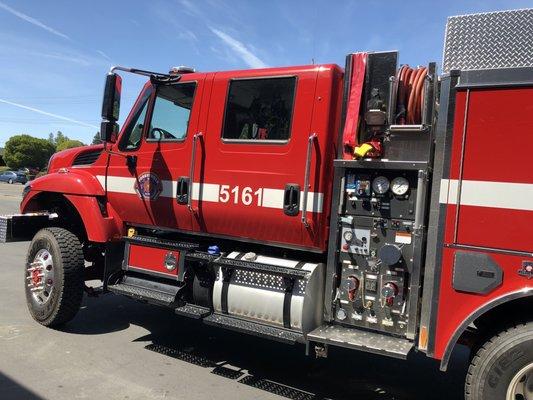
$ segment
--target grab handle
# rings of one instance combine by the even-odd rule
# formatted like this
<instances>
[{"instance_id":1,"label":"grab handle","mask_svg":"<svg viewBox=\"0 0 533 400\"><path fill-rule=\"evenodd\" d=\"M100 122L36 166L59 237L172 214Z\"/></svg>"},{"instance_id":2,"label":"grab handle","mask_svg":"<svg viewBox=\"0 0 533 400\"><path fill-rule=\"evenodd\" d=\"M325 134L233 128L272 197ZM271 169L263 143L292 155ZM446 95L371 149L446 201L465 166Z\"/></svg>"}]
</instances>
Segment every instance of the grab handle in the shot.
<instances>
[{"instance_id":1,"label":"grab handle","mask_svg":"<svg viewBox=\"0 0 533 400\"><path fill-rule=\"evenodd\" d=\"M193 189L194 185L194 173L195 167L196 149L198 140L203 136L202 132L197 132L193 137L192 150L190 167L189 174L189 192L187 200L187 205L189 210L193 212L192 203L192 199L194 191Z\"/></svg>"},{"instance_id":2,"label":"grab handle","mask_svg":"<svg viewBox=\"0 0 533 400\"><path fill-rule=\"evenodd\" d=\"M309 227L309 223L307 219L307 205L309 190L310 170L311 166L312 150L314 142L317 137L317 133L312 133L308 139L308 143L306 161L305 170L304 187L303 198L302 211L302 215L301 220L305 227Z\"/></svg>"}]
</instances>

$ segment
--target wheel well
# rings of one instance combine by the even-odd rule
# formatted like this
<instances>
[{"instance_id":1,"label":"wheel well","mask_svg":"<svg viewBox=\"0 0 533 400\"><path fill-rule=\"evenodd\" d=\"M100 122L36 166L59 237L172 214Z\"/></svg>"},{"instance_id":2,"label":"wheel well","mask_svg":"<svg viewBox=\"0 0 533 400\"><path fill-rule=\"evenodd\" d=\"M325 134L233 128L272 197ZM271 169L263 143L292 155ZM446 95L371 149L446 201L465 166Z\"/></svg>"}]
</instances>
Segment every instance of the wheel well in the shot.
<instances>
[{"instance_id":1,"label":"wheel well","mask_svg":"<svg viewBox=\"0 0 533 400\"><path fill-rule=\"evenodd\" d=\"M442 358L441 363L441 370L446 370L452 352L459 343L464 344L471 349L471 354L475 354L481 345L497 333L513 325L526 322L532 321L533 317L530 311L533 304L533 290L526 290L515 292L499 298L479 309L470 317L466 319L449 341Z\"/></svg>"},{"instance_id":2,"label":"wheel well","mask_svg":"<svg viewBox=\"0 0 533 400\"><path fill-rule=\"evenodd\" d=\"M528 322L533 321L533 315L531 315L531 311L533 304L533 296L528 296L508 301L489 310L474 321L474 324L479 332L479 336L492 336L503 328L507 327L512 324Z\"/></svg>"},{"instance_id":3,"label":"wheel well","mask_svg":"<svg viewBox=\"0 0 533 400\"><path fill-rule=\"evenodd\" d=\"M44 192L35 196L26 207L27 211L45 211L54 212L58 214L58 218L54 220L53 226L63 227L76 235L82 243L87 242L87 233L82 219L76 208L66 197L59 193L48 192Z\"/></svg>"}]
</instances>

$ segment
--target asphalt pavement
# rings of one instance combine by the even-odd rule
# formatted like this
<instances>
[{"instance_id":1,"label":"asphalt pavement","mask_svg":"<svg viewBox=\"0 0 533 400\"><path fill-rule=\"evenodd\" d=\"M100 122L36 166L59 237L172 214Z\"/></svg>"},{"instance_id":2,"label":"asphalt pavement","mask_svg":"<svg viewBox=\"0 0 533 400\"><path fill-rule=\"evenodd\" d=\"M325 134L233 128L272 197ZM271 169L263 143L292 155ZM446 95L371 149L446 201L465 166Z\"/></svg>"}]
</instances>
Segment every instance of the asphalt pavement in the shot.
<instances>
[{"instance_id":1,"label":"asphalt pavement","mask_svg":"<svg viewBox=\"0 0 533 400\"><path fill-rule=\"evenodd\" d=\"M329 358L317 360L304 356L304 346L290 346L203 325L199 322L176 316L171 311L110 294L85 299L81 309L76 318L60 330L46 329L32 320L26 308L24 290L23 265L28 243L0 244L0 399L52 399L56 400L89 399L303 399L458 400L462 399L462 390L468 355L467 349L460 348L453 356L450 370L446 374L438 371L438 362L417 353L404 361L353 351L331 348ZM0 184L0 215L18 212L22 185Z\"/></svg>"}]
</instances>

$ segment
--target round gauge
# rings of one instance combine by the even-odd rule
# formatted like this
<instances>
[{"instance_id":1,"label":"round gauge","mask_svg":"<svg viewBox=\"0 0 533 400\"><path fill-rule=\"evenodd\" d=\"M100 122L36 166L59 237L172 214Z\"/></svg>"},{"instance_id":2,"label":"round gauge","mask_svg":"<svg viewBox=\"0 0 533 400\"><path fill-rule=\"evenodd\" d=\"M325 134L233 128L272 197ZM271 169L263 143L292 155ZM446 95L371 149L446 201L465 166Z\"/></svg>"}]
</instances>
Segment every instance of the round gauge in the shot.
<instances>
[{"instance_id":1,"label":"round gauge","mask_svg":"<svg viewBox=\"0 0 533 400\"><path fill-rule=\"evenodd\" d=\"M374 192L381 195L385 193L389 190L390 186L390 182L389 181L386 177L382 176L378 176L373 180L372 184L372 188Z\"/></svg>"},{"instance_id":2,"label":"round gauge","mask_svg":"<svg viewBox=\"0 0 533 400\"><path fill-rule=\"evenodd\" d=\"M402 177L397 177L391 181L391 189L393 193L394 194L398 196L402 196L406 194L408 192L409 188L410 187L409 182L406 178Z\"/></svg>"},{"instance_id":3,"label":"round gauge","mask_svg":"<svg viewBox=\"0 0 533 400\"><path fill-rule=\"evenodd\" d=\"M352 231L345 231L343 236L344 236L345 241L347 242L351 242L353 238L353 234Z\"/></svg>"}]
</instances>

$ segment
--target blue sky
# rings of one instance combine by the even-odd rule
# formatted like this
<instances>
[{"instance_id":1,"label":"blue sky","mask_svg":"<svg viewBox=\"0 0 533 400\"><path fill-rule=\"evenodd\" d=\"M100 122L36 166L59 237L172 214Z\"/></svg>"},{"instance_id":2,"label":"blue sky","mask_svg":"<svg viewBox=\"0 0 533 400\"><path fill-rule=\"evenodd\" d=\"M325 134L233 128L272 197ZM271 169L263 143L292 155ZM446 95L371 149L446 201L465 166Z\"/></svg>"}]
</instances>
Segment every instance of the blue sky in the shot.
<instances>
[{"instance_id":1,"label":"blue sky","mask_svg":"<svg viewBox=\"0 0 533 400\"><path fill-rule=\"evenodd\" d=\"M440 64L446 16L506 9L533 7L533 0L437 1L318 1L270 1L211 0L93 1L87 2L67 0L48 1L0 0L0 147L14 134L26 133L43 138L59 130L70 137L88 143L98 129L104 76L111 65L123 65L164 72L174 65L190 65L201 71L255 68L261 67L335 62L343 66L345 53L366 50L400 50L400 62L413 65L436 61ZM123 100L121 118L125 117L143 82L139 77L124 76Z\"/></svg>"}]
</instances>

